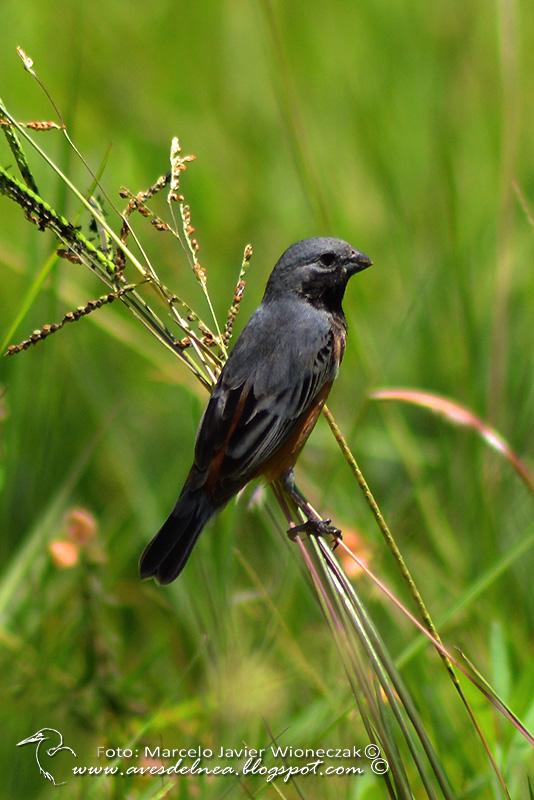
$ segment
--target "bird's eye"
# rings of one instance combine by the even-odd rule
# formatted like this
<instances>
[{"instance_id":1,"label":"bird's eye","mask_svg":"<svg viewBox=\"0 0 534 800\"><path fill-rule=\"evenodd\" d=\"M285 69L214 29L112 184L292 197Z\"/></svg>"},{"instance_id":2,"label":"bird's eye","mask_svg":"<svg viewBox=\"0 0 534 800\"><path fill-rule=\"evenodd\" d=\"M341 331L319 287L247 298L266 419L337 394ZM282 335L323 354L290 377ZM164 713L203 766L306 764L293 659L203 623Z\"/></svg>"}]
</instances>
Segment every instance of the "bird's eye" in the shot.
<instances>
[{"instance_id":1,"label":"bird's eye","mask_svg":"<svg viewBox=\"0 0 534 800\"><path fill-rule=\"evenodd\" d=\"M335 254L332 252L326 252L328 253L323 253L320 257L319 261L320 259L321 264L327 267L332 266L335 260Z\"/></svg>"}]
</instances>

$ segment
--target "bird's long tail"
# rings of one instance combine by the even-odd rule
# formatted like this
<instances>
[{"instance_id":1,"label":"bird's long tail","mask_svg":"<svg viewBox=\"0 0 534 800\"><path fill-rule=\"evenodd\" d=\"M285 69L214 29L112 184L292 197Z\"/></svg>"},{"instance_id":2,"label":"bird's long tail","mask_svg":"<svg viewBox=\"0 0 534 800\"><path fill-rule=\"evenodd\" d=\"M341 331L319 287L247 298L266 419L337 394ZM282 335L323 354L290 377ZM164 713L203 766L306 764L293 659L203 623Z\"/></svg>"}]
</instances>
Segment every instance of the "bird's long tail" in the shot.
<instances>
[{"instance_id":1,"label":"bird's long tail","mask_svg":"<svg viewBox=\"0 0 534 800\"><path fill-rule=\"evenodd\" d=\"M167 584L173 581L183 569L200 533L211 516L216 512L217 508L204 491L200 489L192 490L186 487L180 496L173 511L154 538L150 542L141 556L139 568L141 579L153 576L162 584Z\"/></svg>"}]
</instances>

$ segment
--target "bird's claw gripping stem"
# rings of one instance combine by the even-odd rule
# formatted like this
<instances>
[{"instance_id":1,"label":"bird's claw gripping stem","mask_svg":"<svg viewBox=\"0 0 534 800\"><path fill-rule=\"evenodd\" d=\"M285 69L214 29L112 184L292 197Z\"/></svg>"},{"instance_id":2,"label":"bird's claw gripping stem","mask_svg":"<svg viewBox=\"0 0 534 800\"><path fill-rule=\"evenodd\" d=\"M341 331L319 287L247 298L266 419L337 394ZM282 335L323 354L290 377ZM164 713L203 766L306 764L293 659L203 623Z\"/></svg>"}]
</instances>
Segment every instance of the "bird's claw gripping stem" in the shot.
<instances>
[{"instance_id":1,"label":"bird's claw gripping stem","mask_svg":"<svg viewBox=\"0 0 534 800\"><path fill-rule=\"evenodd\" d=\"M333 536L335 540L334 549L338 546L339 542L342 538L342 531L332 524L330 519L310 519L299 525L290 527L287 532L290 539L294 541L300 532L316 536Z\"/></svg>"},{"instance_id":2,"label":"bird's claw gripping stem","mask_svg":"<svg viewBox=\"0 0 534 800\"><path fill-rule=\"evenodd\" d=\"M287 533L290 539L294 541L301 532L311 535L326 537L331 535L335 540L334 551L342 538L342 531L331 524L331 519L321 519L308 502L305 497L295 485L294 473L291 468L282 478L282 484L291 497L295 504L303 513L307 518L306 522L290 527Z\"/></svg>"}]
</instances>

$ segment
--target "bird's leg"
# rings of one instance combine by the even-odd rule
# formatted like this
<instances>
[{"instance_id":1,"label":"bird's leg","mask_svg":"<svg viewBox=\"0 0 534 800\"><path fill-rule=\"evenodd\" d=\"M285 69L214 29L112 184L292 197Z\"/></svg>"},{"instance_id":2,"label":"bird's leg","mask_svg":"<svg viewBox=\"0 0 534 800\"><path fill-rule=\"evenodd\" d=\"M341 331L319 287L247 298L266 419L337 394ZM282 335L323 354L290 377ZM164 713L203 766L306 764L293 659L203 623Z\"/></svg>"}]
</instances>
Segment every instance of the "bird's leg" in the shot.
<instances>
[{"instance_id":1,"label":"bird's leg","mask_svg":"<svg viewBox=\"0 0 534 800\"><path fill-rule=\"evenodd\" d=\"M295 480L294 471L291 469L281 477L281 482L284 488L288 493L295 504L303 513L307 518L306 522L296 526L292 526L288 531L289 537L294 540L299 532L305 532L311 535L322 536L332 535L336 541L334 546L334 550L342 536L342 531L331 524L331 519L322 519L313 508L305 497L295 484Z\"/></svg>"}]
</instances>

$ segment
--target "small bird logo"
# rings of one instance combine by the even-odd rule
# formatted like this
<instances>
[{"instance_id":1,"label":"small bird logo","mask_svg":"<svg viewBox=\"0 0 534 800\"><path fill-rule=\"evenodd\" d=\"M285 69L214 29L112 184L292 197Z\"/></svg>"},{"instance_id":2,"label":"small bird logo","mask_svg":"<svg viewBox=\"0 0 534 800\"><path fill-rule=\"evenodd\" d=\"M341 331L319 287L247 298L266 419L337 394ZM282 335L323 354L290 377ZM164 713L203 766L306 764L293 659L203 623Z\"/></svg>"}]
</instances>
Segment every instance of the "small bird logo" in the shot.
<instances>
[{"instance_id":1,"label":"small bird logo","mask_svg":"<svg viewBox=\"0 0 534 800\"><path fill-rule=\"evenodd\" d=\"M63 744L63 738L61 733L55 729L46 727L39 730L35 733L17 743L17 747L32 743L36 743L35 756L40 773L55 786L63 785L65 782L57 783L50 771L44 768L42 762L46 763L48 759L54 757L59 751L68 751L76 758L76 754L72 748ZM47 741L57 741L56 745L41 749L41 745Z\"/></svg>"}]
</instances>

